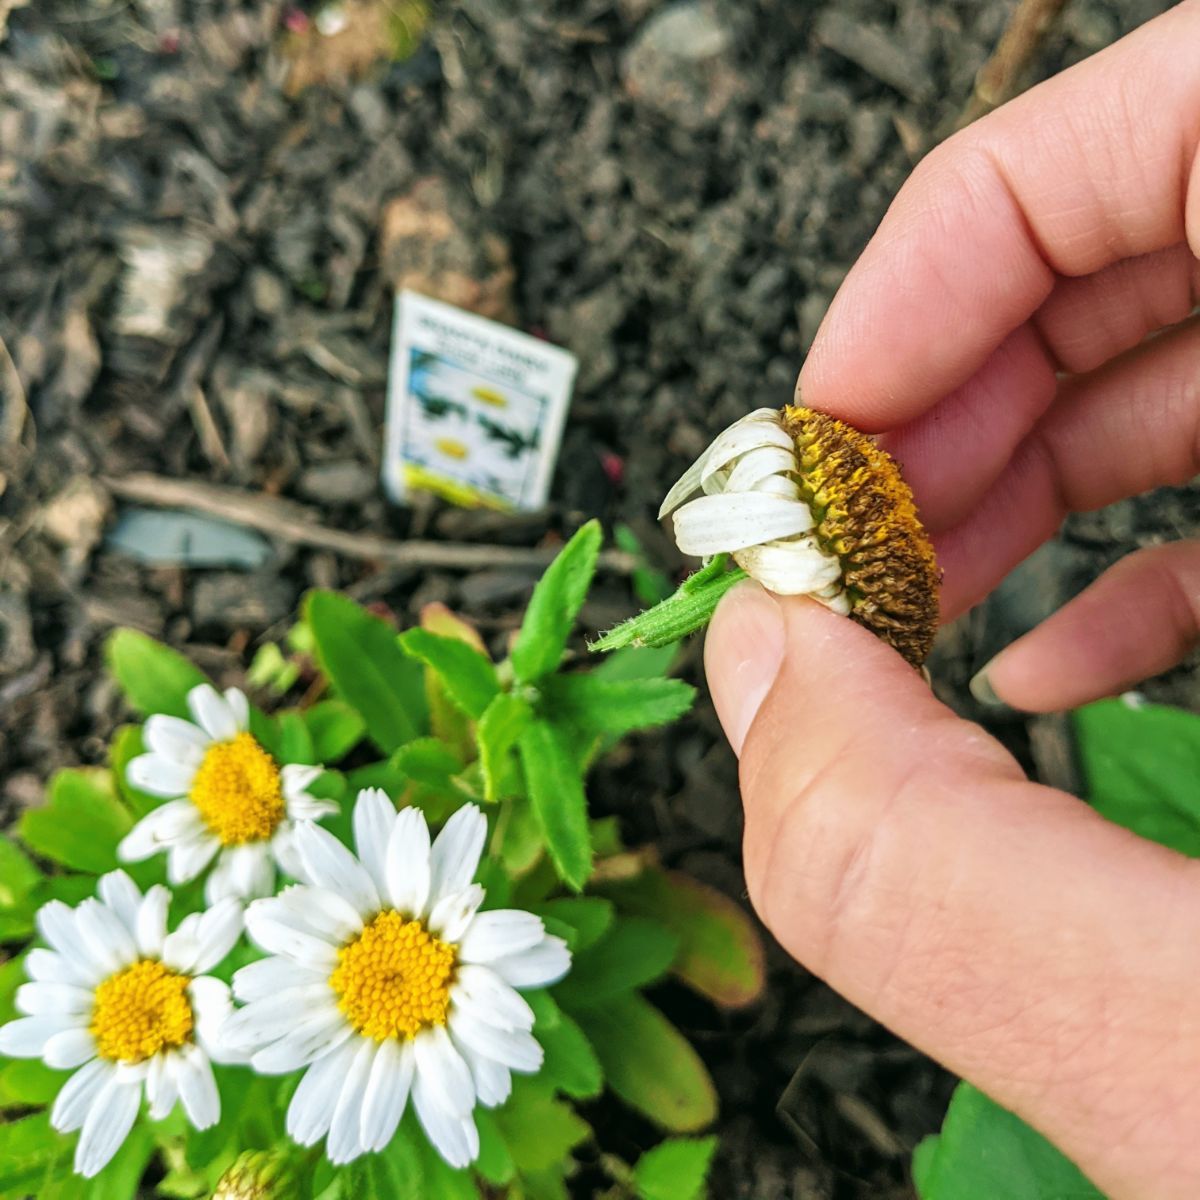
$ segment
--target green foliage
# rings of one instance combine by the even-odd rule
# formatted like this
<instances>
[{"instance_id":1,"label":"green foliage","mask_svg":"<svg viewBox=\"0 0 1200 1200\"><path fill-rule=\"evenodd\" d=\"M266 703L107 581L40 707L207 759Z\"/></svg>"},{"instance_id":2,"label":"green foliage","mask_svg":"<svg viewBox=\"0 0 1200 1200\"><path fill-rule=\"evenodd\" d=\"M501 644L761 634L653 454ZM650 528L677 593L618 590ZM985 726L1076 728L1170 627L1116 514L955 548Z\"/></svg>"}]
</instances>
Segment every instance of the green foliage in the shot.
<instances>
[{"instance_id":1,"label":"green foliage","mask_svg":"<svg viewBox=\"0 0 1200 1200\"><path fill-rule=\"evenodd\" d=\"M327 700L313 705L303 712L302 716L310 738L315 762L325 764L336 763L358 745L366 731L364 721L355 709L340 700Z\"/></svg>"},{"instance_id":2,"label":"green foliage","mask_svg":"<svg viewBox=\"0 0 1200 1200\"><path fill-rule=\"evenodd\" d=\"M186 701L187 694L194 687L206 681L205 676L188 659L166 646L133 629L123 628L114 632L107 642L106 657L109 669L132 707L144 715L163 713L187 719L190 715Z\"/></svg>"},{"instance_id":3,"label":"green foliage","mask_svg":"<svg viewBox=\"0 0 1200 1200\"><path fill-rule=\"evenodd\" d=\"M545 711L553 714L555 720L572 725L586 732L614 736L667 723L677 719L689 710L695 698L695 689L682 681L673 679L611 680L587 674L576 674L551 679L541 688Z\"/></svg>"},{"instance_id":4,"label":"green foliage","mask_svg":"<svg viewBox=\"0 0 1200 1200\"><path fill-rule=\"evenodd\" d=\"M506 692L495 696L484 711L476 728L480 767L483 779L485 800L495 802L502 798L508 784L515 784L511 767L512 751L533 717L532 709L524 698L514 693Z\"/></svg>"},{"instance_id":5,"label":"green foliage","mask_svg":"<svg viewBox=\"0 0 1200 1200\"><path fill-rule=\"evenodd\" d=\"M634 1168L633 1179L635 1190L639 1200L701 1200L706 1194L706 1181L709 1167L718 1142L713 1136L703 1138L677 1138L664 1141L641 1156Z\"/></svg>"},{"instance_id":6,"label":"green foliage","mask_svg":"<svg viewBox=\"0 0 1200 1200\"><path fill-rule=\"evenodd\" d=\"M587 807L580 771L557 729L543 722L537 721L528 726L519 738L519 747L533 810L544 836L546 848L562 881L574 891L581 891L592 870L592 850L587 819Z\"/></svg>"},{"instance_id":7,"label":"green foliage","mask_svg":"<svg viewBox=\"0 0 1200 1200\"><path fill-rule=\"evenodd\" d=\"M602 538L599 523L593 520L581 527L555 559L535 588L511 656L515 677L519 683L535 683L556 669L562 657L573 622L583 604L594 573Z\"/></svg>"},{"instance_id":8,"label":"green foliage","mask_svg":"<svg viewBox=\"0 0 1200 1200\"><path fill-rule=\"evenodd\" d=\"M425 732L427 711L421 665L400 648L395 629L348 598L333 592L314 590L306 596L304 611L320 666L341 699L358 712L372 741L386 754L392 752Z\"/></svg>"},{"instance_id":9,"label":"green foliage","mask_svg":"<svg viewBox=\"0 0 1200 1200\"><path fill-rule=\"evenodd\" d=\"M442 636L421 628L413 628L401 635L399 641L401 648L412 657L425 663L438 675L449 697L464 714L476 719L482 716L498 693L499 687L494 666L484 655L459 639Z\"/></svg>"},{"instance_id":10,"label":"green foliage","mask_svg":"<svg viewBox=\"0 0 1200 1200\"><path fill-rule=\"evenodd\" d=\"M133 825L133 818L116 793L111 773L100 769L70 769L58 772L51 781L47 803L43 807L27 810L18 825L18 834L27 846L43 857L78 871L99 874L117 867L116 846Z\"/></svg>"},{"instance_id":11,"label":"green foliage","mask_svg":"<svg viewBox=\"0 0 1200 1200\"><path fill-rule=\"evenodd\" d=\"M588 1009L606 1004L615 997L652 983L666 973L676 956L679 945L678 938L656 922L643 917L618 917L611 928L592 945L576 954L570 976L556 989L557 998L570 1010Z\"/></svg>"},{"instance_id":12,"label":"green foliage","mask_svg":"<svg viewBox=\"0 0 1200 1200\"><path fill-rule=\"evenodd\" d=\"M1065 1156L1018 1118L999 1106L965 1082L956 1089L940 1135L926 1139L918 1148L913 1164L914 1180L921 1200L976 1200L985 1196L990 1200L1104 1200L1102 1195Z\"/></svg>"}]
</instances>

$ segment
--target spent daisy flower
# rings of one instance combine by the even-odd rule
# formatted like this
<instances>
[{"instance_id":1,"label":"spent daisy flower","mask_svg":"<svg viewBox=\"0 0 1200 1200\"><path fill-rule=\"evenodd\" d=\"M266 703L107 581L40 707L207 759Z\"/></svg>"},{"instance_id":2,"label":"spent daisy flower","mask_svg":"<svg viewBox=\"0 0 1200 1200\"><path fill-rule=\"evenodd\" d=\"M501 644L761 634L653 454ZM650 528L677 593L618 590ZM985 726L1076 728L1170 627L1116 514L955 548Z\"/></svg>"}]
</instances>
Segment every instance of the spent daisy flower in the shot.
<instances>
[{"instance_id":1,"label":"spent daisy flower","mask_svg":"<svg viewBox=\"0 0 1200 1200\"><path fill-rule=\"evenodd\" d=\"M167 933L168 889L156 884L143 895L125 872L117 869L98 880L98 895L73 908L54 899L37 911L37 929L50 948L33 948L24 961L29 980L16 991L15 1006L24 1015L0 1027L0 1055L41 1059L53 1069L80 1068L62 1085L51 1111L50 1124L61 1132L81 1131L74 1160L76 1173L94 1177L117 1152L136 1120L144 1093L152 1120L162 1119L180 1102L189 1121L197 1129L209 1128L220 1118L220 1102L210 1062L228 1060L216 1044L216 1034L232 1010L228 985L205 974L226 956L242 932L242 909L232 898L184 919L174 932Z\"/></svg>"},{"instance_id":2,"label":"spent daisy flower","mask_svg":"<svg viewBox=\"0 0 1200 1200\"><path fill-rule=\"evenodd\" d=\"M932 546L920 523L911 492L891 457L867 436L840 421L802 406L787 406L781 410L763 408L750 413L722 432L669 491L658 515L673 514L676 541L683 553L707 558L728 553L745 573L779 595L807 594L868 627L919 667L929 652L937 626L939 574Z\"/></svg>"},{"instance_id":3,"label":"spent daisy flower","mask_svg":"<svg viewBox=\"0 0 1200 1200\"><path fill-rule=\"evenodd\" d=\"M168 856L168 879L174 887L192 880L216 858L216 864L206 880L205 895L210 904L229 895L244 900L268 895L274 890L277 866L294 875L290 843L296 821L315 820L337 811L337 805L311 796L307 790L323 768L296 764L280 765L249 731L249 704L243 692L230 688L222 694L206 683L189 691L187 701L193 721L156 713L147 719L142 736L148 751L129 762L126 777L134 787L169 801L147 814L123 839L117 851L122 861L139 861L165 851Z\"/></svg>"},{"instance_id":4,"label":"spent daisy flower","mask_svg":"<svg viewBox=\"0 0 1200 1200\"><path fill-rule=\"evenodd\" d=\"M360 791L352 816L357 856L328 832L312 824L298 826L295 843L305 882L248 906L248 934L272 956L240 969L233 978L234 995L246 1004L229 1019L221 1036L263 1074L307 1068L287 1111L287 1131L296 1142L309 1147L327 1135L326 1156L337 1165L388 1145L411 1097L417 1117L438 1152L454 1167L466 1166L480 1151L473 1108L501 1104L511 1092L511 1072L534 1073L542 1066L542 1048L532 1035L534 1013L516 989L548 986L565 976L571 960L564 940L547 934L539 917L520 910L479 911L485 892L474 880L486 836L486 819L474 804L456 811L432 843L424 815L411 806L398 812L381 790Z\"/></svg>"}]
</instances>

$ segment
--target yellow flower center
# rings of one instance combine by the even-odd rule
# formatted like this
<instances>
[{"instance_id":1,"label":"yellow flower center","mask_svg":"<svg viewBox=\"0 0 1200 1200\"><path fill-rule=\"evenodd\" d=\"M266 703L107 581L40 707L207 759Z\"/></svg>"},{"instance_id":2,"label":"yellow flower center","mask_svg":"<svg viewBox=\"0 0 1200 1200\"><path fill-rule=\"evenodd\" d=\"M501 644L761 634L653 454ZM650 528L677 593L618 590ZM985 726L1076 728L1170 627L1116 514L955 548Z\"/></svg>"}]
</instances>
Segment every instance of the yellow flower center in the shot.
<instances>
[{"instance_id":1,"label":"yellow flower center","mask_svg":"<svg viewBox=\"0 0 1200 1200\"><path fill-rule=\"evenodd\" d=\"M420 921L410 920L395 910L384 910L364 927L363 931L338 951L338 965L330 976L330 985L337 995L339 1007L359 1033L378 1041L413 1038L423 1027L446 1024L450 984L456 963L456 949L429 933Z\"/></svg>"},{"instance_id":2,"label":"yellow flower center","mask_svg":"<svg viewBox=\"0 0 1200 1200\"><path fill-rule=\"evenodd\" d=\"M223 845L231 846L269 839L286 813L286 808L282 793L280 772L274 760L249 733L243 731L230 740L214 743L208 748L193 781L190 797L207 826Z\"/></svg>"},{"instance_id":3,"label":"yellow flower center","mask_svg":"<svg viewBox=\"0 0 1200 1200\"><path fill-rule=\"evenodd\" d=\"M919 519L913 497L894 460L867 435L831 417L800 406L786 406L782 414L784 428L795 440L801 493L814 512L818 544L841 560L843 583L851 603L851 617L893 646L917 667L929 653L937 629L940 574L931 543Z\"/></svg>"},{"instance_id":4,"label":"yellow flower center","mask_svg":"<svg viewBox=\"0 0 1200 1200\"><path fill-rule=\"evenodd\" d=\"M141 960L104 980L96 987L90 1029L100 1057L114 1062L139 1063L166 1049L179 1047L191 1040L194 1022L193 1013L186 992L191 977L172 971L157 961Z\"/></svg>"}]
</instances>

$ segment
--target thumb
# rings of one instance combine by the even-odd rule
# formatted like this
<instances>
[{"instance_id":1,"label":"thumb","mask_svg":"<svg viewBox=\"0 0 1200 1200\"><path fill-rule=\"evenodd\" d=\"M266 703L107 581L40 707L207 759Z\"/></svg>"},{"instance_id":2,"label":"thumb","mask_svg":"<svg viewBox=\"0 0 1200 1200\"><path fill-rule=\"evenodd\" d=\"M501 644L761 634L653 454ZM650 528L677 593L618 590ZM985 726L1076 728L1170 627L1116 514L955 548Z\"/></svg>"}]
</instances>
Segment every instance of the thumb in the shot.
<instances>
[{"instance_id":1,"label":"thumb","mask_svg":"<svg viewBox=\"0 0 1200 1200\"><path fill-rule=\"evenodd\" d=\"M706 645L706 668L717 712L738 754L746 822L744 852L747 883L755 907L784 948L859 1006L1032 1123L1062 1147L1112 1198L1173 1200L1200 1195L1200 1161L1191 1131L1200 1119L1200 1016L1193 1001L1199 984L1200 884L1196 863L1106 822L1073 796L1030 783L1001 745L937 701L918 673L864 629L804 598L778 599L754 585L735 588L719 606Z\"/></svg>"}]
</instances>

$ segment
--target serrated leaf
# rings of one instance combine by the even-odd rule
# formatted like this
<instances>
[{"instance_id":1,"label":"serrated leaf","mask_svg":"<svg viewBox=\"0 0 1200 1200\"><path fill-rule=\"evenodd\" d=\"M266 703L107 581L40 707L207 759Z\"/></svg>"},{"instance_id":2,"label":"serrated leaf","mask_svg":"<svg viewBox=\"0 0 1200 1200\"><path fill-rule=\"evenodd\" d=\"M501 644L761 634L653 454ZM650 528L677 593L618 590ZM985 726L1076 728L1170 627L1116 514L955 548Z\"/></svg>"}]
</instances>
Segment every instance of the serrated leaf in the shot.
<instances>
[{"instance_id":1,"label":"serrated leaf","mask_svg":"<svg viewBox=\"0 0 1200 1200\"><path fill-rule=\"evenodd\" d=\"M1101 815L1146 838L1193 857L1200 857L1200 790L1196 782L1200 775L1200 716L1167 706L1147 704L1132 706L1120 698L1088 704L1073 714L1087 799Z\"/></svg>"},{"instance_id":2,"label":"serrated leaf","mask_svg":"<svg viewBox=\"0 0 1200 1200\"><path fill-rule=\"evenodd\" d=\"M717 1137L710 1136L705 1138L669 1139L643 1154L635 1165L633 1172L634 1187L639 1200L700 1200L707 1195L706 1181L712 1158L717 1146Z\"/></svg>"},{"instance_id":3,"label":"serrated leaf","mask_svg":"<svg viewBox=\"0 0 1200 1200\"><path fill-rule=\"evenodd\" d=\"M1065 1200L1104 1200L1103 1196L1070 1161L1038 1133L970 1085L962 1082L953 1094L941 1134L920 1144L916 1180L921 1200Z\"/></svg>"},{"instance_id":4,"label":"serrated leaf","mask_svg":"<svg viewBox=\"0 0 1200 1200\"><path fill-rule=\"evenodd\" d=\"M318 663L340 697L361 715L369 738L385 753L390 753L423 734L426 726L426 704L422 666L400 648L394 628L348 598L333 592L318 590L307 594L304 610L306 622L312 631Z\"/></svg>"},{"instance_id":5,"label":"serrated leaf","mask_svg":"<svg viewBox=\"0 0 1200 1200\"><path fill-rule=\"evenodd\" d=\"M676 719L688 711L694 702L695 689L684 681L673 679L654 679L613 681L590 674L575 674L552 678L543 683L541 693L546 712L553 714L555 720L573 725L589 732L614 736L667 723Z\"/></svg>"},{"instance_id":6,"label":"serrated leaf","mask_svg":"<svg viewBox=\"0 0 1200 1200\"><path fill-rule=\"evenodd\" d=\"M572 1098L591 1099L599 1094L603 1085L603 1073L594 1049L577 1023L561 1010L548 992L540 991L525 994L535 1014L534 1035L543 1047L545 1055L539 1078Z\"/></svg>"},{"instance_id":7,"label":"serrated leaf","mask_svg":"<svg viewBox=\"0 0 1200 1200\"><path fill-rule=\"evenodd\" d=\"M535 588L511 654L515 678L522 683L534 683L556 669L562 657L573 623L584 601L594 573L602 539L600 524L593 519L580 528L554 560Z\"/></svg>"},{"instance_id":8,"label":"serrated leaf","mask_svg":"<svg viewBox=\"0 0 1200 1200\"><path fill-rule=\"evenodd\" d=\"M38 854L79 871L99 874L119 866L116 854L116 845L133 824L131 814L117 797L110 771L98 768L60 770L51 780L47 805L40 808L27 810L18 825L18 833L23 842Z\"/></svg>"},{"instance_id":9,"label":"serrated leaf","mask_svg":"<svg viewBox=\"0 0 1200 1200\"><path fill-rule=\"evenodd\" d=\"M554 727L536 720L521 735L518 743L533 812L544 836L547 850L561 880L576 892L581 890L591 873L592 857L585 796L579 768Z\"/></svg>"},{"instance_id":10,"label":"serrated leaf","mask_svg":"<svg viewBox=\"0 0 1200 1200\"><path fill-rule=\"evenodd\" d=\"M670 1132L687 1133L699 1131L716 1119L717 1099L714 1085L701 1059L683 1035L654 1007L634 992L611 998L607 1004L578 1012L579 1023L597 1053L609 1088L628 1105Z\"/></svg>"},{"instance_id":11,"label":"serrated leaf","mask_svg":"<svg viewBox=\"0 0 1200 1200\"><path fill-rule=\"evenodd\" d=\"M556 999L572 1011L605 1004L613 997L646 985L663 976L671 966L679 947L679 939L658 922L644 918L618 916L613 925L593 946L575 955L570 974L555 990Z\"/></svg>"},{"instance_id":12,"label":"serrated leaf","mask_svg":"<svg viewBox=\"0 0 1200 1200\"><path fill-rule=\"evenodd\" d=\"M43 878L42 871L7 837L0 835L0 909L11 909L25 901Z\"/></svg>"},{"instance_id":13,"label":"serrated leaf","mask_svg":"<svg viewBox=\"0 0 1200 1200\"><path fill-rule=\"evenodd\" d=\"M594 896L553 899L532 907L532 911L545 918L552 918L570 927L573 935L569 940L571 949L576 952L587 949L600 939L612 926L616 909L611 901Z\"/></svg>"},{"instance_id":14,"label":"serrated leaf","mask_svg":"<svg viewBox=\"0 0 1200 1200\"><path fill-rule=\"evenodd\" d=\"M610 652L590 670L590 674L608 681L617 681L661 678L666 676L680 655L680 643L672 643L667 645L654 647L641 647L629 646Z\"/></svg>"},{"instance_id":15,"label":"serrated leaf","mask_svg":"<svg viewBox=\"0 0 1200 1200\"><path fill-rule=\"evenodd\" d=\"M312 742L314 761L324 764L333 764L350 752L361 740L365 734L365 725L361 717L349 704L339 700L326 700L315 704L303 711L303 718Z\"/></svg>"},{"instance_id":16,"label":"serrated leaf","mask_svg":"<svg viewBox=\"0 0 1200 1200\"><path fill-rule=\"evenodd\" d=\"M504 781L514 773L506 770L518 740L532 719L532 709L522 697L512 693L501 693L494 697L482 715L476 728L476 739L483 782L485 799L494 803L505 795Z\"/></svg>"},{"instance_id":17,"label":"serrated leaf","mask_svg":"<svg viewBox=\"0 0 1200 1200\"><path fill-rule=\"evenodd\" d=\"M444 637L421 628L412 628L400 635L400 645L406 653L424 663L435 672L451 701L464 713L474 719L480 718L499 690L495 668L489 658L457 638Z\"/></svg>"},{"instance_id":18,"label":"serrated leaf","mask_svg":"<svg viewBox=\"0 0 1200 1200\"><path fill-rule=\"evenodd\" d=\"M520 1172L537 1172L559 1167L570 1155L572 1149L589 1136L590 1129L568 1104L554 1098L552 1089L537 1080L517 1077L514 1081L513 1093L507 1103L495 1112L496 1122L514 1163Z\"/></svg>"},{"instance_id":19,"label":"serrated leaf","mask_svg":"<svg viewBox=\"0 0 1200 1200\"><path fill-rule=\"evenodd\" d=\"M131 705L142 714L162 713L190 720L186 697L192 688L206 682L206 677L194 664L174 650L133 629L120 628L111 635L106 645L106 659L109 669Z\"/></svg>"},{"instance_id":20,"label":"serrated leaf","mask_svg":"<svg viewBox=\"0 0 1200 1200\"><path fill-rule=\"evenodd\" d=\"M679 952L671 971L698 991L724 1007L738 1007L752 1002L761 995L765 982L765 949L756 923L740 905L716 889L682 873L648 868L633 879L603 886L604 894L615 900L622 911L655 918L679 937Z\"/></svg>"}]
</instances>

